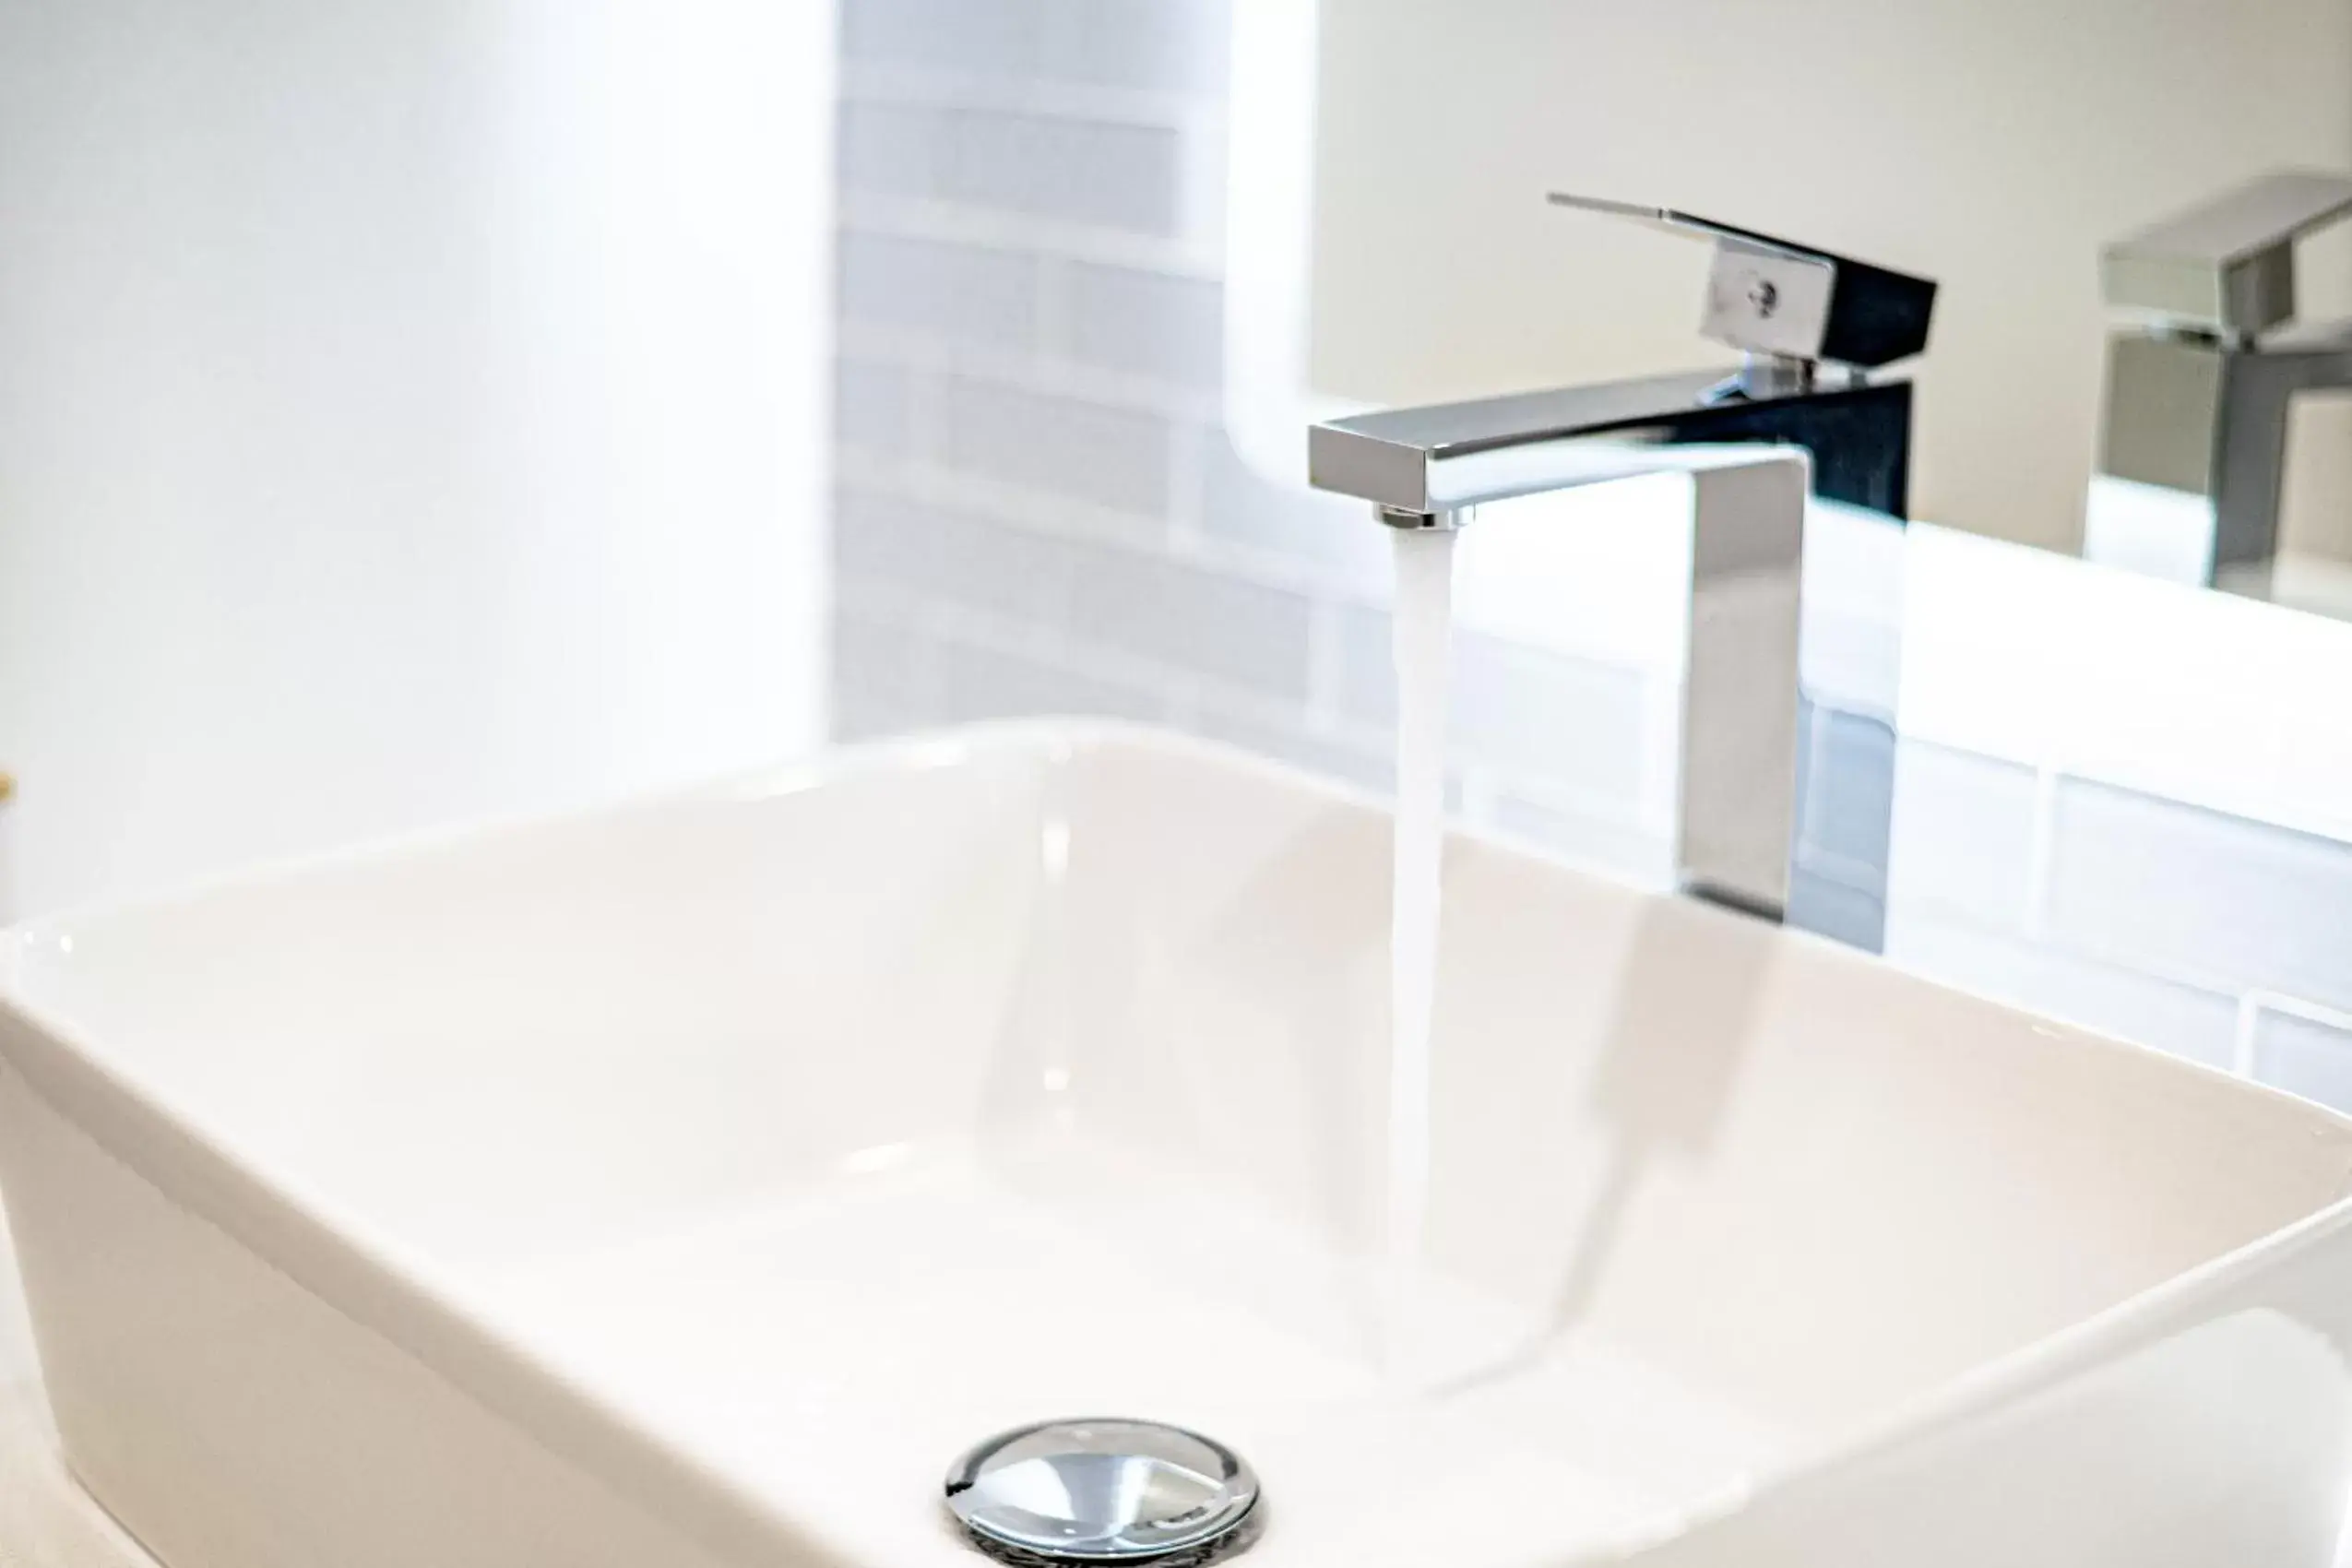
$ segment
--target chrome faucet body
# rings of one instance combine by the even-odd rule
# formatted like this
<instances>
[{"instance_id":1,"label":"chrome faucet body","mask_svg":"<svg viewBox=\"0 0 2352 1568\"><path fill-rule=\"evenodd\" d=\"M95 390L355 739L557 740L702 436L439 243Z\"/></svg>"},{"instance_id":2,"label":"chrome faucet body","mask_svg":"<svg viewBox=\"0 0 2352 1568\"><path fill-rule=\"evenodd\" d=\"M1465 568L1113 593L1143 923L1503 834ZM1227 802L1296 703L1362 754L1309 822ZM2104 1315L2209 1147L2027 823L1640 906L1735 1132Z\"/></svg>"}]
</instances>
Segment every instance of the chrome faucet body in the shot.
<instances>
[{"instance_id":1,"label":"chrome faucet body","mask_svg":"<svg viewBox=\"0 0 2352 1568\"><path fill-rule=\"evenodd\" d=\"M1639 217L1713 237L1717 246L1704 331L1752 355L1740 370L1674 374L1365 414L1313 426L1309 437L1310 479L1317 487L1372 502L1381 521L1401 528L1458 528L1481 505L1664 469L1693 477L1692 576L1675 854L1677 881L1688 892L1733 908L1819 929L1872 949L1883 939L1883 897L1859 921L1849 907L1816 920L1792 893L1804 716L1799 671L1805 515L1812 495L1902 519L1907 512L1912 394L1906 380L1868 381L1864 371L1924 349L1933 283L1680 214L1554 196L1556 203ZM1855 790L1838 837L1884 866L1892 789Z\"/></svg>"},{"instance_id":2,"label":"chrome faucet body","mask_svg":"<svg viewBox=\"0 0 2352 1568\"><path fill-rule=\"evenodd\" d=\"M2296 327L2295 243L2303 235L2352 215L2352 178L2282 172L2250 182L2110 245L2102 255L2102 288L2108 306L2133 323L2109 338L2099 456L2100 473L2192 497L2211 508L2211 540L2204 576L2207 586L2266 595L2279 548L2279 517L2291 406L2300 393L2352 388L2352 322Z\"/></svg>"}]
</instances>

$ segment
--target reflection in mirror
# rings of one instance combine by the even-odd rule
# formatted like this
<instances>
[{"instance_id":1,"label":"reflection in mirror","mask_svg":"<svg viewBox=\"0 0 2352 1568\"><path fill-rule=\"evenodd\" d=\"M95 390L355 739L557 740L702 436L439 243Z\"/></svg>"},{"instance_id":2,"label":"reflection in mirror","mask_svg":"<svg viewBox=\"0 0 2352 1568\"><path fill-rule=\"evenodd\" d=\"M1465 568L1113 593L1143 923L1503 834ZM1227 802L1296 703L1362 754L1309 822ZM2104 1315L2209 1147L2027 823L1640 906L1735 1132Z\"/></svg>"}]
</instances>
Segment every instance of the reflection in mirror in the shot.
<instances>
[{"instance_id":1,"label":"reflection in mirror","mask_svg":"<svg viewBox=\"0 0 2352 1568\"><path fill-rule=\"evenodd\" d=\"M2352 574L2320 556L2282 552L2281 527L2291 415L2305 395L2352 389L2352 323L2298 322L2297 242L2352 216L2352 178L2287 171L2259 176L2113 244L2101 258L2107 303L2126 318L2109 340L2097 472L2091 483L2084 541L2086 557L2181 580L2324 608L2340 600Z\"/></svg>"},{"instance_id":2,"label":"reflection in mirror","mask_svg":"<svg viewBox=\"0 0 2352 1568\"><path fill-rule=\"evenodd\" d=\"M2202 0L2088 0L2068 6L1954 0L1889 6L1865 0L1819 0L1764 15L1707 0L1622 6L1590 0L1275 0L1236 9L1232 175L1229 213L1228 414L1244 455L1280 478L1301 477L1300 430L1334 413L1700 369L1727 358L1696 333L1707 257L1543 202L1557 188L1686 208L1940 280L1933 350L1920 364L1913 516L2069 552L2084 547L2087 514L2111 524L2118 496L2145 505L2201 493L2181 471L2263 493L2298 584L2307 557L2352 560L2352 408L2291 393L2333 381L2308 327L2352 306L2352 236L2308 209L2247 219L2299 232L2291 321L2272 319L2194 359L2204 329L2103 292L2101 257L2120 241L2276 172L2352 170L2352 6L2332 0L2217 7ZM2110 371L2109 334L2120 332L2143 357L2191 357L2209 388L2207 418L2135 362ZM2247 467L2210 448L2229 430L2239 442L2285 442L2289 461ZM2120 429L2108 477L2143 487L2090 497ZM2277 262L2238 270L2276 285ZM2228 522L2219 564L2242 552ZM2251 588L2258 574L2224 572L2226 586Z\"/></svg>"}]
</instances>

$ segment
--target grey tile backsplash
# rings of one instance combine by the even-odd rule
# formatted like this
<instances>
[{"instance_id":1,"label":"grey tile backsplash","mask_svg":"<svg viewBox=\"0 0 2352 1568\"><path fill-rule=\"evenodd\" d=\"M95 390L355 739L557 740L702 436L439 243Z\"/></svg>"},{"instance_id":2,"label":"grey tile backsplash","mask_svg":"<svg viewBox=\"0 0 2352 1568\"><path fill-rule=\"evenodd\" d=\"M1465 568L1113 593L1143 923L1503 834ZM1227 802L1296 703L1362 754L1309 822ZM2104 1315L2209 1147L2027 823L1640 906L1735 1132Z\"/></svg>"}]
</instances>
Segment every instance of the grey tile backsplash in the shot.
<instances>
[{"instance_id":1,"label":"grey tile backsplash","mask_svg":"<svg viewBox=\"0 0 2352 1568\"><path fill-rule=\"evenodd\" d=\"M1898 885L1911 909L1942 921L1994 932L2022 932L2031 906L2039 788L2036 771L2018 765L1917 742L1905 748L1898 762L1891 852Z\"/></svg>"},{"instance_id":2,"label":"grey tile backsplash","mask_svg":"<svg viewBox=\"0 0 2352 1568\"><path fill-rule=\"evenodd\" d=\"M838 236L837 308L844 322L907 329L944 345L988 345L1016 353L1026 351L1037 341L1040 261L1035 256L970 245L894 236L845 232Z\"/></svg>"},{"instance_id":3,"label":"grey tile backsplash","mask_svg":"<svg viewBox=\"0 0 2352 1568\"><path fill-rule=\"evenodd\" d=\"M1169 422L1159 415L957 376L945 378L938 387L938 460L952 471L1100 506L1156 525L1138 531L1157 535L1172 497L1172 434Z\"/></svg>"},{"instance_id":4,"label":"grey tile backsplash","mask_svg":"<svg viewBox=\"0 0 2352 1568\"><path fill-rule=\"evenodd\" d=\"M1352 505L1270 484L1241 463L1218 420L1223 342L1216 219L1185 187L1218 155L1229 0L843 0L835 706L838 732L860 737L975 718L1054 711L1122 716L1180 725L1378 790L1390 780L1385 542ZM2015 764L1908 740L1899 747L1889 954L1946 980L2352 1107L2352 846ZM1454 801L1473 822L1639 877L1666 869L1654 676L1470 633L1458 647ZM1814 859L1835 862L1833 820L1811 826ZM1844 744L1843 716L1829 715L1815 743Z\"/></svg>"},{"instance_id":5,"label":"grey tile backsplash","mask_svg":"<svg viewBox=\"0 0 2352 1568\"><path fill-rule=\"evenodd\" d=\"M1223 364L1222 296L1218 285L1203 279L1168 276L1131 267L1073 262L1065 268L1064 347L1073 361L1105 370L1214 390L1221 386Z\"/></svg>"},{"instance_id":6,"label":"grey tile backsplash","mask_svg":"<svg viewBox=\"0 0 2352 1568\"><path fill-rule=\"evenodd\" d=\"M1174 128L988 109L849 101L839 129L840 170L844 184L862 191L1173 236L1180 220L1180 148Z\"/></svg>"}]
</instances>

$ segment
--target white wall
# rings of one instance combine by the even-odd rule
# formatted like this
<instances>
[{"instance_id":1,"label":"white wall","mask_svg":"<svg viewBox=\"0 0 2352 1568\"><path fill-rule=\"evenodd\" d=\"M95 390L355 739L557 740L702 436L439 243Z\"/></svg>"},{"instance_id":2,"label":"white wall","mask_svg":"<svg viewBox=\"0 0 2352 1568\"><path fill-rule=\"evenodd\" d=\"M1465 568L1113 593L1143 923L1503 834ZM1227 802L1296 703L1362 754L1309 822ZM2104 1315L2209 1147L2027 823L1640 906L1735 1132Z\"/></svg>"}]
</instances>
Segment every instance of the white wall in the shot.
<instances>
[{"instance_id":1,"label":"white wall","mask_svg":"<svg viewBox=\"0 0 2352 1568\"><path fill-rule=\"evenodd\" d=\"M1408 400L1703 365L1728 356L1696 336L1705 247L1544 207L1548 187L1677 206L1938 277L1945 285L1922 385L1914 509L1922 517L2038 543L2072 546L2092 459L2106 329L2095 269L2101 243L2272 165L2352 166L2352 3L2332 0L1786 0L1765 6L1737 0L1323 0L1313 324L1315 386L1366 401ZM2322 410L2301 419L2289 541L2352 554L2352 421ZM2306 299L2314 309L2345 309L2352 276L2342 237L2314 266Z\"/></svg>"},{"instance_id":2,"label":"white wall","mask_svg":"<svg viewBox=\"0 0 2352 1568\"><path fill-rule=\"evenodd\" d=\"M830 244L831 6L721 0L8 0L0 4L0 766L18 775L19 799L0 810L0 914L30 912L429 822L592 799L800 750L822 733L824 378Z\"/></svg>"}]
</instances>

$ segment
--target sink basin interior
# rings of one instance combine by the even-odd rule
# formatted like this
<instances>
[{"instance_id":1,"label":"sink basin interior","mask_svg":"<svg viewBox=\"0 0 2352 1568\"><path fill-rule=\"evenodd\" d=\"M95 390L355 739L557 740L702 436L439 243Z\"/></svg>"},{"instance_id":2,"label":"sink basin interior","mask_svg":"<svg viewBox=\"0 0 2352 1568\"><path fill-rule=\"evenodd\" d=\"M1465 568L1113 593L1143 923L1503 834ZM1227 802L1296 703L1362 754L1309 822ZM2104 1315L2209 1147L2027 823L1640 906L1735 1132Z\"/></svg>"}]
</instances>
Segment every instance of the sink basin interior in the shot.
<instances>
[{"instance_id":1,"label":"sink basin interior","mask_svg":"<svg viewBox=\"0 0 2352 1568\"><path fill-rule=\"evenodd\" d=\"M225 1151L533 1358L856 1562L968 1562L936 1508L941 1470L982 1434L1051 1416L1129 1413L1213 1433L1257 1467L1274 1511L1257 1559L1293 1562L1552 1562L1639 1534L1916 1402L1956 1377L2329 1205L2343 1193L2352 1135L2329 1113L1931 986L1814 942L1466 838L1450 845L1437 1020L1428 1283L1405 1322L1404 1379L1380 1372L1388 835L1376 808L1226 753L1134 731L1015 725L640 807L341 860L170 904L21 932L0 972L23 1004Z\"/></svg>"}]
</instances>

